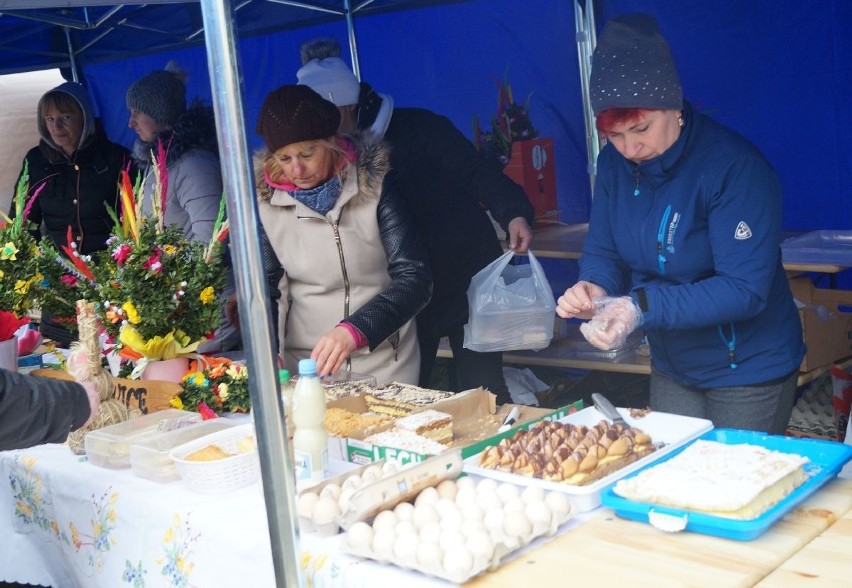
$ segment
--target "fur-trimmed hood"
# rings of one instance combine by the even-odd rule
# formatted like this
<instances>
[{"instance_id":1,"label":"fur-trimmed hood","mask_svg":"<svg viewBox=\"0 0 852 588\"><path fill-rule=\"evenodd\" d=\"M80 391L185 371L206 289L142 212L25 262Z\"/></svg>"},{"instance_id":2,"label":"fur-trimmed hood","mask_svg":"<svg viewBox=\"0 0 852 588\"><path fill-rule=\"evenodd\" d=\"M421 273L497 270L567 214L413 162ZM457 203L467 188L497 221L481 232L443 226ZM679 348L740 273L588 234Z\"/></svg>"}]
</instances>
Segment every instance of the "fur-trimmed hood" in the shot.
<instances>
[{"instance_id":1,"label":"fur-trimmed hood","mask_svg":"<svg viewBox=\"0 0 852 588\"><path fill-rule=\"evenodd\" d=\"M355 154L355 161L344 166L340 173L343 185L350 173L357 173L359 193L353 202L364 199L380 198L384 179L390 169L390 146L380 138L368 132L359 132L341 137L342 141L348 141ZM265 147L255 152L253 159L257 195L260 201L269 201L276 189L289 191L287 187L271 180L267 170L276 165L271 152Z\"/></svg>"},{"instance_id":2,"label":"fur-trimmed hood","mask_svg":"<svg viewBox=\"0 0 852 588\"><path fill-rule=\"evenodd\" d=\"M212 108L196 100L185 113L180 116L172 129L164 130L150 143L137 138L133 147L133 158L145 165L150 163L152 150L156 151L158 141L162 141L164 147L167 151L167 166L178 160L185 153L193 149L201 149L212 153L218 156L218 146L214 114Z\"/></svg>"}]
</instances>

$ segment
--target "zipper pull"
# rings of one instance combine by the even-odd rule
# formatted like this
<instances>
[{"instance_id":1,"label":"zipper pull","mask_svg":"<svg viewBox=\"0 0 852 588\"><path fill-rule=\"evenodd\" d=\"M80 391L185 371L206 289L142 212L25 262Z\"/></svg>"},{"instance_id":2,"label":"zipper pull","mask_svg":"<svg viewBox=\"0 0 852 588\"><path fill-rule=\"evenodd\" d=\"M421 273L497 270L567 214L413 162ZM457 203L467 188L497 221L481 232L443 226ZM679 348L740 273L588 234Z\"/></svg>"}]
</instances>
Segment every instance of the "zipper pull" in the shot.
<instances>
[{"instance_id":1,"label":"zipper pull","mask_svg":"<svg viewBox=\"0 0 852 588\"><path fill-rule=\"evenodd\" d=\"M640 174L638 165L636 165L633 171L634 173L635 183L633 195L638 197L640 194Z\"/></svg>"}]
</instances>

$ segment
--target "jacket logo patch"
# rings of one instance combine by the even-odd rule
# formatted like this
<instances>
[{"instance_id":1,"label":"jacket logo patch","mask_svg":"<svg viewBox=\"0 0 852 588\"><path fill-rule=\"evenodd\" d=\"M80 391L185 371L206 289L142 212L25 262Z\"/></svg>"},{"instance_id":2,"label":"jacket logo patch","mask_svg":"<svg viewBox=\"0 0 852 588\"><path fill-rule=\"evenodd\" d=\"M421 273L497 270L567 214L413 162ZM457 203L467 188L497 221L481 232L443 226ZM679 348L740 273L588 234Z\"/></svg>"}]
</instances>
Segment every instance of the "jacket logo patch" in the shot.
<instances>
[{"instance_id":1,"label":"jacket logo patch","mask_svg":"<svg viewBox=\"0 0 852 588\"><path fill-rule=\"evenodd\" d=\"M735 240L744 240L752 237L752 232L750 228L745 221L740 221L737 226L735 230Z\"/></svg>"}]
</instances>

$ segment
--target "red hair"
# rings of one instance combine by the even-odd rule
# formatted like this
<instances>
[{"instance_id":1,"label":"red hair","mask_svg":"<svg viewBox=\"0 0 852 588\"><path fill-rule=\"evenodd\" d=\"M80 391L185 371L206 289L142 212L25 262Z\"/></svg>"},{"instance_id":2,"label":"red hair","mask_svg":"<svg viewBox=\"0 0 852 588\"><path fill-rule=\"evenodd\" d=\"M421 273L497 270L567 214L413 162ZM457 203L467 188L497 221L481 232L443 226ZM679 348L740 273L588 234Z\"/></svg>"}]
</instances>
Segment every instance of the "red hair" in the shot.
<instances>
[{"instance_id":1,"label":"red hair","mask_svg":"<svg viewBox=\"0 0 852 588\"><path fill-rule=\"evenodd\" d=\"M599 132L606 133L610 131L616 125L638 121L642 117L644 113L660 109L634 108L610 108L599 113L596 117L596 127Z\"/></svg>"}]
</instances>

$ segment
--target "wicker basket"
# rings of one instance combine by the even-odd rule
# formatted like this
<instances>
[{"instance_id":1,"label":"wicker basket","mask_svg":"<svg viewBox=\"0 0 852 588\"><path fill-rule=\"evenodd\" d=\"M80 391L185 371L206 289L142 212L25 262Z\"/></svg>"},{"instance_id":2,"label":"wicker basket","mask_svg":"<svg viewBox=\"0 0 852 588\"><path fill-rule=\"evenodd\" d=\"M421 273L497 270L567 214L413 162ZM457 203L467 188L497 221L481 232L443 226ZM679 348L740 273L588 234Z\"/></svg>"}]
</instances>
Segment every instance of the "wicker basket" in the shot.
<instances>
[{"instance_id":1,"label":"wicker basket","mask_svg":"<svg viewBox=\"0 0 852 588\"><path fill-rule=\"evenodd\" d=\"M194 440L174 448L170 453L178 472L189 489L201 493L219 493L232 491L253 484L258 480L260 471L259 458L256 446L251 451L240 453L237 447L239 442L249 436L256 437L252 423L232 427ZM209 461L187 461L185 456L211 445L216 445L224 451L235 455L226 458Z\"/></svg>"}]
</instances>

